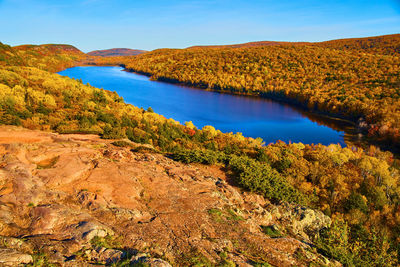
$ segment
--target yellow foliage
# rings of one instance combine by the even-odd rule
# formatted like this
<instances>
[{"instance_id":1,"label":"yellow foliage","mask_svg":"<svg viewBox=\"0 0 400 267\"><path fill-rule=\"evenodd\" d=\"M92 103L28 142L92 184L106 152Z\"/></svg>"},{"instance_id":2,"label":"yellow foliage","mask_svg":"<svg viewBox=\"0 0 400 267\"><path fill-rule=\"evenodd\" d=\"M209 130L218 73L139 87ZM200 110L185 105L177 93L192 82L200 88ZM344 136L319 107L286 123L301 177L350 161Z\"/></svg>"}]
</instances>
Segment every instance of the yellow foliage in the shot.
<instances>
[{"instance_id":1,"label":"yellow foliage","mask_svg":"<svg viewBox=\"0 0 400 267\"><path fill-rule=\"evenodd\" d=\"M185 126L190 129L195 129L196 128L193 123L192 121L187 121L186 123L185 121Z\"/></svg>"},{"instance_id":2,"label":"yellow foliage","mask_svg":"<svg viewBox=\"0 0 400 267\"><path fill-rule=\"evenodd\" d=\"M203 127L202 130L206 135L208 139L210 139L214 138L218 134L216 130L213 126L207 125Z\"/></svg>"}]
</instances>

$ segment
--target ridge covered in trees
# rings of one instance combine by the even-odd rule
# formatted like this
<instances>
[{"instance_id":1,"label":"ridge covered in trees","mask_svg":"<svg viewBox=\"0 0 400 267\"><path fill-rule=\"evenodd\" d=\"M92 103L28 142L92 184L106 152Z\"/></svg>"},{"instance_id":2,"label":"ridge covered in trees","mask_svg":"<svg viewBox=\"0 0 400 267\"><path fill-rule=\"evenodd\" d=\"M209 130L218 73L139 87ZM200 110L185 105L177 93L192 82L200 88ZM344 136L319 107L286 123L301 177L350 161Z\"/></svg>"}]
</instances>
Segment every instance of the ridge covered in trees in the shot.
<instances>
[{"instance_id":1,"label":"ridge covered in trees","mask_svg":"<svg viewBox=\"0 0 400 267\"><path fill-rule=\"evenodd\" d=\"M399 163L390 152L383 152L373 146L366 150L353 147L342 148L338 145L285 144L279 141L264 147L261 139L246 138L240 133L223 133L208 125L199 130L190 122L182 124L154 113L151 109L144 110L125 103L117 93L97 88L77 80L51 73L63 66L76 65L85 57L78 52L61 47L25 46L21 48L13 48L0 44L0 123L63 133L96 133L104 138L124 139L149 145L155 151L185 163L217 164L224 166L238 186L263 195L274 202L286 201L308 206L322 211L333 219L332 227L324 230L314 242L319 252L350 266L397 266L399 257L400 212L400 184ZM247 93L248 85L269 85L263 80L249 79L262 72L273 81L272 85L286 93L285 88L291 88L287 94L308 90L310 99L314 99L314 107L322 100L333 99L343 113L346 103L359 103L355 93L357 88L364 93L357 85L371 85L369 104L392 103L386 93L391 90L395 91L396 78L389 75L399 70L395 56L367 55L315 47L276 47L229 50L227 49L160 50L141 56L129 63L176 79L182 76L195 83L199 82L195 78L205 78L202 85L208 86L206 82L221 83L226 77L226 85L236 82L242 93ZM340 93L346 99L334 98L338 92L332 89L339 79L348 90ZM375 87L375 74L367 68L372 61L375 71L380 70L380 76L388 78ZM302 77L303 84L313 86L296 90L297 82ZM363 83L361 70L371 76L369 83ZM377 97L379 86L383 101ZM329 102L320 107L330 107ZM339 69L339 64L343 64L344 70ZM322 72L332 70L331 75ZM346 98L356 98L352 102ZM291 71L287 71L291 62ZM320 83L322 74L324 83Z\"/></svg>"},{"instance_id":2,"label":"ridge covered in trees","mask_svg":"<svg viewBox=\"0 0 400 267\"><path fill-rule=\"evenodd\" d=\"M56 44L34 45L24 45L13 47L0 43L0 66L9 65L14 65L32 67L52 72L56 72L71 67L76 66L83 60L87 58L87 55L72 45Z\"/></svg>"},{"instance_id":3,"label":"ridge covered in trees","mask_svg":"<svg viewBox=\"0 0 400 267\"><path fill-rule=\"evenodd\" d=\"M324 43L299 45L280 45L253 47L225 48L160 49L138 56L115 59L113 63L119 62L129 70L149 75L155 80L183 83L191 86L225 92L266 97L288 102L304 107L305 109L351 120L358 123L358 127L370 136L387 141L398 146L400 142L400 60L399 55L400 35L387 36L361 39L349 39L329 41Z\"/></svg>"},{"instance_id":4,"label":"ridge covered in trees","mask_svg":"<svg viewBox=\"0 0 400 267\"><path fill-rule=\"evenodd\" d=\"M87 53L88 55L93 56L109 57L112 56L132 56L141 54L146 52L148 51L136 49L120 48L112 48L114 49L98 50L92 51Z\"/></svg>"},{"instance_id":5,"label":"ridge covered in trees","mask_svg":"<svg viewBox=\"0 0 400 267\"><path fill-rule=\"evenodd\" d=\"M388 54L392 54L392 55L400 53L400 44L399 42L400 34L394 34L390 35L386 35L371 37L338 39L329 41L317 42L289 42L269 41L265 41L251 42L239 44L227 45L215 45L193 46L188 48L233 48L256 47L266 46L285 45L312 45L317 46L337 49L342 50L362 50L369 53Z\"/></svg>"}]
</instances>

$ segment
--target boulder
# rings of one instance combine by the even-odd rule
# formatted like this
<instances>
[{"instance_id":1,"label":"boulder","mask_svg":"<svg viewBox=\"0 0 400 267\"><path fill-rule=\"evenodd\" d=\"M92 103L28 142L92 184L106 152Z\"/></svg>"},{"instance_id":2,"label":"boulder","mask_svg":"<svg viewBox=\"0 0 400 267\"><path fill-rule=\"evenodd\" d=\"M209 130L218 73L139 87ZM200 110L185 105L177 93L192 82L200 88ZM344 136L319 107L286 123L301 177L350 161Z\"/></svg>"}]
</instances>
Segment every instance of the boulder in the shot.
<instances>
[{"instance_id":1,"label":"boulder","mask_svg":"<svg viewBox=\"0 0 400 267\"><path fill-rule=\"evenodd\" d=\"M99 247L94 250L87 250L85 253L89 260L94 261L97 263L100 263L111 264L119 261L124 257L125 253L119 250L106 248L102 247Z\"/></svg>"},{"instance_id":2,"label":"boulder","mask_svg":"<svg viewBox=\"0 0 400 267\"><path fill-rule=\"evenodd\" d=\"M298 221L294 221L293 228L299 231L304 233L312 239L318 234L321 229L329 227L332 223L331 219L320 211L313 210L307 208L299 207L295 209L295 216L300 219Z\"/></svg>"},{"instance_id":3,"label":"boulder","mask_svg":"<svg viewBox=\"0 0 400 267\"><path fill-rule=\"evenodd\" d=\"M6 248L0 248L0 264L7 266L14 266L22 264L27 264L32 262L33 260L32 256L28 254L20 252L14 249Z\"/></svg>"},{"instance_id":4,"label":"boulder","mask_svg":"<svg viewBox=\"0 0 400 267\"><path fill-rule=\"evenodd\" d=\"M102 209L106 209L104 208L107 207L107 204L104 198L100 197L96 194L88 191L82 190L77 194L77 199L79 203L83 206L84 206L90 210Z\"/></svg>"},{"instance_id":5,"label":"boulder","mask_svg":"<svg viewBox=\"0 0 400 267\"><path fill-rule=\"evenodd\" d=\"M317 235L321 229L329 227L331 224L331 219L320 211L315 210L300 206L296 206L294 207L290 207L286 212L282 212L282 216L281 220L286 221L286 225L289 230L294 234L301 237L308 242L314 240Z\"/></svg>"},{"instance_id":6,"label":"boulder","mask_svg":"<svg viewBox=\"0 0 400 267\"><path fill-rule=\"evenodd\" d=\"M84 233L82 237L84 238L82 239L86 241L90 241L95 237L104 237L108 234L107 233L104 229L94 229Z\"/></svg>"}]
</instances>

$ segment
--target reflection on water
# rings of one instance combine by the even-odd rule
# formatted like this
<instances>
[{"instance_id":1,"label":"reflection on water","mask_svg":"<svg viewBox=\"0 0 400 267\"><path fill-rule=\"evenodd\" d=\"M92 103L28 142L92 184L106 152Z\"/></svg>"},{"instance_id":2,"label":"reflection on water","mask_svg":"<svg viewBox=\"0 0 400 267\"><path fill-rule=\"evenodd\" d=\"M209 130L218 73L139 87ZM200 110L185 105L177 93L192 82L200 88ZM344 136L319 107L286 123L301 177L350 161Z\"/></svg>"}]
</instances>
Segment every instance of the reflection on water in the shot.
<instances>
[{"instance_id":1,"label":"reflection on water","mask_svg":"<svg viewBox=\"0 0 400 267\"><path fill-rule=\"evenodd\" d=\"M288 105L265 99L224 94L154 81L150 81L148 77L123 71L121 67L75 67L60 72L61 75L79 79L94 86L117 92L126 102L146 109L151 106L155 112L163 115L168 118L172 118L181 122L192 121L199 129L206 125L211 125L224 132L242 132L244 136L261 137L266 143L275 142L279 140L287 142L320 143L324 144L339 143L344 145L344 131L349 132L352 128L350 124L342 121L311 114L296 109Z\"/></svg>"}]
</instances>

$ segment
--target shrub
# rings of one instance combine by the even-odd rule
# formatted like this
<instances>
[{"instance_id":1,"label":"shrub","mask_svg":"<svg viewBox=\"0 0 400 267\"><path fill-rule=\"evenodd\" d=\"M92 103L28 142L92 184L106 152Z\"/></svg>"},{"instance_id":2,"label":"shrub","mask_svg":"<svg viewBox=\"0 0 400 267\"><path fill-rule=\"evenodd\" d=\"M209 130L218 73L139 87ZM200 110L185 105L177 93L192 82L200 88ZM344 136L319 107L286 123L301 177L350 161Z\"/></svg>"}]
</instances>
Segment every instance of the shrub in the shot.
<instances>
[{"instance_id":1,"label":"shrub","mask_svg":"<svg viewBox=\"0 0 400 267\"><path fill-rule=\"evenodd\" d=\"M131 147L132 145L131 143L123 140L117 140L119 141L115 141L111 143L113 145L119 147Z\"/></svg>"},{"instance_id":2,"label":"shrub","mask_svg":"<svg viewBox=\"0 0 400 267\"><path fill-rule=\"evenodd\" d=\"M191 163L195 162L209 165L217 163L218 161L222 161L224 155L218 152L207 150L204 151L200 150L194 150L180 149L170 155L172 159L186 163Z\"/></svg>"},{"instance_id":3,"label":"shrub","mask_svg":"<svg viewBox=\"0 0 400 267\"><path fill-rule=\"evenodd\" d=\"M124 130L121 128L115 127L113 128L108 124L104 127L103 131L102 138L107 139L117 139L126 138L126 136Z\"/></svg>"},{"instance_id":4,"label":"shrub","mask_svg":"<svg viewBox=\"0 0 400 267\"><path fill-rule=\"evenodd\" d=\"M360 239L350 235L354 232L353 228L348 226L347 223L340 219L334 220L330 228L322 230L315 244L319 252L324 255L335 259L347 266L397 266L397 261L395 252L391 250L386 233L382 231L375 231L373 228L371 232L362 231L363 236Z\"/></svg>"},{"instance_id":5,"label":"shrub","mask_svg":"<svg viewBox=\"0 0 400 267\"><path fill-rule=\"evenodd\" d=\"M268 226L261 226L262 230L264 233L265 234L272 238L276 238L283 237L283 235L277 228L272 225Z\"/></svg>"},{"instance_id":6,"label":"shrub","mask_svg":"<svg viewBox=\"0 0 400 267\"><path fill-rule=\"evenodd\" d=\"M235 178L238 184L251 191L263 194L266 198L281 201L294 202L300 204L305 204L308 202L305 196L282 178L279 173L266 163L261 163L249 158L246 156L239 156L231 155L228 166L233 170L236 175Z\"/></svg>"},{"instance_id":7,"label":"shrub","mask_svg":"<svg viewBox=\"0 0 400 267\"><path fill-rule=\"evenodd\" d=\"M368 211L368 207L362 195L358 193L352 192L349 197L345 202L344 205L344 209L348 212L354 209L358 209L364 213L367 213Z\"/></svg>"},{"instance_id":8,"label":"shrub","mask_svg":"<svg viewBox=\"0 0 400 267\"><path fill-rule=\"evenodd\" d=\"M285 201L294 202L300 204L304 204L308 203L308 199L301 193L291 185L284 180L277 171L272 168L269 164L258 162L245 156L228 155L222 152L217 152L209 150L197 150L179 149L169 155L172 159L186 163L191 163L196 162L204 164L214 164L218 162L225 163L235 174L235 181L241 186L251 191L262 194L267 198L279 201Z\"/></svg>"}]
</instances>

